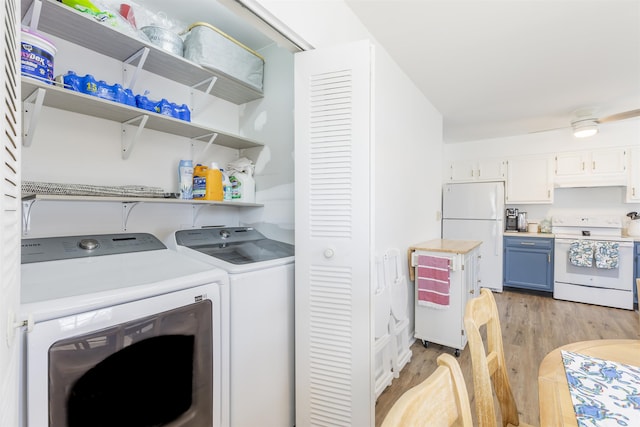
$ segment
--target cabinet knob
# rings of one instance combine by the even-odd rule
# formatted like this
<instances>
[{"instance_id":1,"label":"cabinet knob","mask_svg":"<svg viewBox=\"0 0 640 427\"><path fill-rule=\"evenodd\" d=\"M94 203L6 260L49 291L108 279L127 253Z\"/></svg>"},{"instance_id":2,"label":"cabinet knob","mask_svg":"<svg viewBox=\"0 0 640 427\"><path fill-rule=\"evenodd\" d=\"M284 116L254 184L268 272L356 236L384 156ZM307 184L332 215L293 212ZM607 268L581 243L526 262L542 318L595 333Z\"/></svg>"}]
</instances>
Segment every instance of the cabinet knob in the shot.
<instances>
[{"instance_id":1,"label":"cabinet knob","mask_svg":"<svg viewBox=\"0 0 640 427\"><path fill-rule=\"evenodd\" d=\"M328 259L332 258L335 254L334 250L330 248L328 248L324 250L324 257Z\"/></svg>"}]
</instances>

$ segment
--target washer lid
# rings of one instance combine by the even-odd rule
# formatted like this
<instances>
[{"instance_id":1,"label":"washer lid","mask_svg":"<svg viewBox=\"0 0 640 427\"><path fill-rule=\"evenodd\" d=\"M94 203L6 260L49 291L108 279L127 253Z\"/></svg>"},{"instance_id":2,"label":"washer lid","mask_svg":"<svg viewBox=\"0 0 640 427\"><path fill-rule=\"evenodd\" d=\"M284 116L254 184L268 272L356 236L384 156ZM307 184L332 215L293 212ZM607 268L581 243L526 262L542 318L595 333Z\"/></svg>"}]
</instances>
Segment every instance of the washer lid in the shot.
<instances>
[{"instance_id":1,"label":"washer lid","mask_svg":"<svg viewBox=\"0 0 640 427\"><path fill-rule=\"evenodd\" d=\"M176 244L186 247L231 264L238 265L252 264L284 258L294 257L294 245L266 238L253 228L245 227L230 227L224 228L189 230L180 230L175 232Z\"/></svg>"},{"instance_id":2,"label":"washer lid","mask_svg":"<svg viewBox=\"0 0 640 427\"><path fill-rule=\"evenodd\" d=\"M225 272L206 263L168 249L161 250L31 263L21 265L21 304L41 303L48 306L61 305L103 304L129 300L128 294L137 294L136 299L210 283L227 283L228 279Z\"/></svg>"}]
</instances>

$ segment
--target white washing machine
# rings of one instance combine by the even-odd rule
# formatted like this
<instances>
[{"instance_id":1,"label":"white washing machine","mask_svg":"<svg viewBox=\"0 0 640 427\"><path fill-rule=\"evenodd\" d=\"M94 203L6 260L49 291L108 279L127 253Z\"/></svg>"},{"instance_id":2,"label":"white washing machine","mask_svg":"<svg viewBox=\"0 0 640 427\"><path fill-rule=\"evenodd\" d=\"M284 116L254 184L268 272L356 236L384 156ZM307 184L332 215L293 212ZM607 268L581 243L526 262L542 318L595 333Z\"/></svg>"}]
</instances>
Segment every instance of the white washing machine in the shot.
<instances>
[{"instance_id":1,"label":"white washing machine","mask_svg":"<svg viewBox=\"0 0 640 427\"><path fill-rule=\"evenodd\" d=\"M228 307L230 322L230 419L232 427L270 426L289 427L295 425L294 338L294 246L267 238L251 227L219 227L176 231L168 244L171 248L225 270L229 275L229 294L223 293L223 312Z\"/></svg>"},{"instance_id":2,"label":"white washing machine","mask_svg":"<svg viewBox=\"0 0 640 427\"><path fill-rule=\"evenodd\" d=\"M21 292L21 318L26 320L23 337L21 408L21 424L26 427L121 426L143 426L160 425L177 427L228 426L228 416L223 399L228 382L221 347L224 325L220 304L221 288L229 286L226 272L169 249L153 235L142 233L22 239Z\"/></svg>"}]
</instances>

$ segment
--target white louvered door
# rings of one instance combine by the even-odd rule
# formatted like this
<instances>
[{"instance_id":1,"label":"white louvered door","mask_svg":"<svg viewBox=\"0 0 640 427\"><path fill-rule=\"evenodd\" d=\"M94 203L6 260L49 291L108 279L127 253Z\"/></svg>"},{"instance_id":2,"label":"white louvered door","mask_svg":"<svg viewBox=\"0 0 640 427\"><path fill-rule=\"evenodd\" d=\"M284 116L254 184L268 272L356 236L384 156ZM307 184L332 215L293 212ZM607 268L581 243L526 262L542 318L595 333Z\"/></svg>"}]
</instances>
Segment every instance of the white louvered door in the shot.
<instances>
[{"instance_id":1,"label":"white louvered door","mask_svg":"<svg viewBox=\"0 0 640 427\"><path fill-rule=\"evenodd\" d=\"M3 26L3 35L1 43L3 53L1 57L3 82L0 88L2 99L2 138L3 148L0 155L2 162L2 177L0 199L0 420L0 427L14 427L18 425L18 346L20 342L17 332L10 323L14 322L12 314L17 312L19 303L19 285L21 222L20 174L21 148L20 83L19 44L20 40L19 25L19 4L14 0L4 0L4 6L0 12L1 21Z\"/></svg>"},{"instance_id":2,"label":"white louvered door","mask_svg":"<svg viewBox=\"0 0 640 427\"><path fill-rule=\"evenodd\" d=\"M371 158L371 69L373 50L369 42L363 41L339 47L302 52L295 55L295 105L296 289L296 426L366 427L374 425L373 352L373 333L371 279Z\"/></svg>"}]
</instances>

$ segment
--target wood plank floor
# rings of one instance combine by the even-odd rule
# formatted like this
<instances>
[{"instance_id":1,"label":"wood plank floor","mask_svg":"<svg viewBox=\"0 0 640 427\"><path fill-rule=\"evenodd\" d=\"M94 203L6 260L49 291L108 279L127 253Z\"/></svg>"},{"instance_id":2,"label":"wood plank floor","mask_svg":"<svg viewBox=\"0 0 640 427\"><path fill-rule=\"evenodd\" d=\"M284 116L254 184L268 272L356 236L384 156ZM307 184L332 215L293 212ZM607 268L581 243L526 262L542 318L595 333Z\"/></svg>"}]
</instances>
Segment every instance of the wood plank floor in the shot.
<instances>
[{"instance_id":1,"label":"wood plank floor","mask_svg":"<svg viewBox=\"0 0 640 427\"><path fill-rule=\"evenodd\" d=\"M557 347L572 342L596 339L640 339L640 314L636 311L624 310L556 300L550 297L506 290L503 292L494 294L499 309L507 364L512 387L522 421L537 426L539 425L538 390L537 383L538 367L546 354ZM386 414L397 399L405 390L419 383L436 369L436 358L443 352L453 353L453 349L430 343L426 349L418 339L411 347L413 354L411 360L387 389L379 397L376 404L376 427L380 426ZM472 412L475 426L475 403L473 397L473 387L470 352L467 345L458 359L462 369L471 401Z\"/></svg>"}]
</instances>

